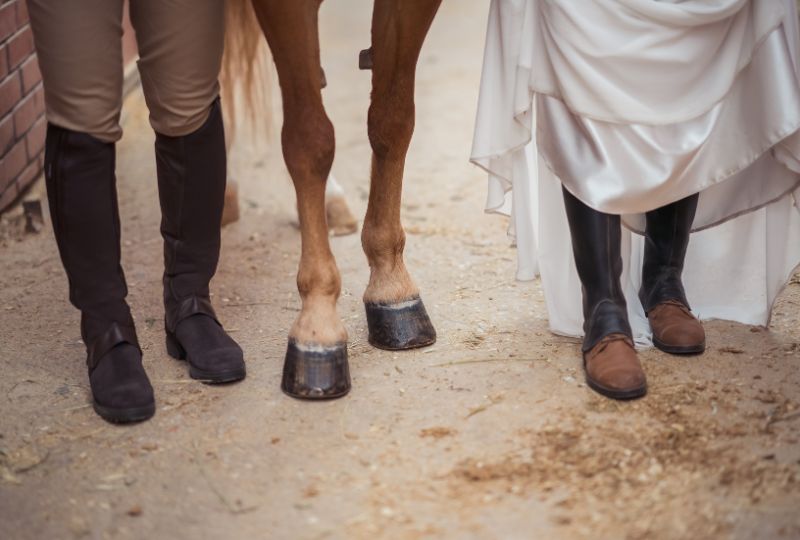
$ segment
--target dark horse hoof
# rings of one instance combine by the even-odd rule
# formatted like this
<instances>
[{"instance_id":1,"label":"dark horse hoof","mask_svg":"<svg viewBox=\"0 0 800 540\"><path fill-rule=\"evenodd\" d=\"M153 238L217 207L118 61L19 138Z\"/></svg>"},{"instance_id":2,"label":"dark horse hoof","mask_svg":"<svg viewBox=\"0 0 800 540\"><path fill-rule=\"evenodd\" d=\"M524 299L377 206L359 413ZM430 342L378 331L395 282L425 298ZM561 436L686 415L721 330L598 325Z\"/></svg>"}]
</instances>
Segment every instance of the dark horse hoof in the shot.
<instances>
[{"instance_id":1,"label":"dark horse hoof","mask_svg":"<svg viewBox=\"0 0 800 540\"><path fill-rule=\"evenodd\" d=\"M332 346L314 345L303 345L290 337L286 353L281 386L283 392L292 397L303 399L329 399L341 397L348 393L351 387L346 343L340 343Z\"/></svg>"},{"instance_id":2,"label":"dark horse hoof","mask_svg":"<svg viewBox=\"0 0 800 540\"><path fill-rule=\"evenodd\" d=\"M369 343L378 348L389 350L401 350L417 348L432 345L436 340L436 333L421 299L417 297L406 301L395 303L365 303L366 312L369 334Z\"/></svg>"}]
</instances>

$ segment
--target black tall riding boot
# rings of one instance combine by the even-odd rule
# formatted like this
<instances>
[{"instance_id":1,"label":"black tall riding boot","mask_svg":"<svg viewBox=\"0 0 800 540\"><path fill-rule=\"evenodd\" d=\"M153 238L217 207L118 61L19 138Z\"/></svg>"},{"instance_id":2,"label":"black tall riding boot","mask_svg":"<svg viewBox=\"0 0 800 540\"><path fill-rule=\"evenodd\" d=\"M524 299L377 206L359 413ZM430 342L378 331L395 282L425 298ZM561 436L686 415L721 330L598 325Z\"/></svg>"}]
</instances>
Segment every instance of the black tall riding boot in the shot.
<instances>
[{"instance_id":1,"label":"black tall riding boot","mask_svg":"<svg viewBox=\"0 0 800 540\"><path fill-rule=\"evenodd\" d=\"M705 345L705 336L701 323L691 314L681 278L692 225L700 194L696 194L646 213L646 235L641 287L639 296L652 327L654 345L663 351L678 354L694 354L703 352Z\"/></svg>"},{"instance_id":2,"label":"black tall riding boot","mask_svg":"<svg viewBox=\"0 0 800 540\"><path fill-rule=\"evenodd\" d=\"M564 189L565 206L571 233L574 258L582 287L585 338L582 347L587 380L587 384L595 390L609 397L623 399L638 397L646 393L646 383L644 374L633 346L632 333L628 320L625 299L620 282L622 270L620 217L603 213L590 208Z\"/></svg>"},{"instance_id":3,"label":"black tall riding boot","mask_svg":"<svg viewBox=\"0 0 800 540\"><path fill-rule=\"evenodd\" d=\"M87 349L87 361L94 408L104 419L115 422L131 422L149 419L155 412L153 390L142 365L142 357L129 307L125 300L127 289L120 261L120 231L115 174L115 144L102 142L89 135L47 125L45 166L47 191L53 227L59 251L68 278L70 302L81 311L81 334Z\"/></svg>"},{"instance_id":4,"label":"black tall riding boot","mask_svg":"<svg viewBox=\"0 0 800 540\"><path fill-rule=\"evenodd\" d=\"M161 232L164 239L165 272L163 280L168 353L176 358L188 360L192 378L215 383L236 381L245 377L246 372L241 347L223 330L209 300L209 283L216 271L220 250L220 231L226 181L226 151L220 103L216 100L205 123L196 132L175 138L156 133L155 145L159 192L162 214Z\"/></svg>"}]
</instances>

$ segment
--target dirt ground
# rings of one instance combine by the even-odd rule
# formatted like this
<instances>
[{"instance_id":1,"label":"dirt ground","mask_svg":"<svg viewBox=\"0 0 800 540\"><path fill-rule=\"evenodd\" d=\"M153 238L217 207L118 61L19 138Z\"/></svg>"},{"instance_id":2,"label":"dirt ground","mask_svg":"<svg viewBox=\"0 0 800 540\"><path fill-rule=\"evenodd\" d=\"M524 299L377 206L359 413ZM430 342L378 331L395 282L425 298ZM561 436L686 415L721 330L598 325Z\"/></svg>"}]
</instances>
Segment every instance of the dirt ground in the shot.
<instances>
[{"instance_id":1,"label":"dirt ground","mask_svg":"<svg viewBox=\"0 0 800 540\"><path fill-rule=\"evenodd\" d=\"M398 354L369 347L361 298L369 274L357 234L331 239L344 281L339 308L349 332L353 391L342 400L316 403L296 401L280 393L279 382L288 329L300 306L294 279L300 250L293 191L282 162L277 140L256 139L243 127L234 141L231 170L240 187L242 219L224 229L222 262L212 288L219 315L247 353L248 379L233 386L207 386L189 379L185 366L166 356L160 294L161 246L151 133L141 95L135 94L126 102L125 137L118 149L124 264L130 287L129 296L159 406L153 420L125 428L105 423L92 412L76 311L68 304L66 282L48 223L40 234L20 234L13 214L5 217L0 259L0 539L249 538L800 538L800 280L796 277L782 295L769 330L721 321L707 322L709 352L696 358L674 358L652 350L641 353L652 391L642 400L622 404L596 396L584 386L577 342L549 334L540 284L514 282L515 253L509 248L503 218L482 215L486 176L468 163L488 2L445 2L422 54L417 91L417 128L407 164L403 211L408 238L407 259L440 335L436 346ZM321 13L324 64L329 84L323 95L337 130L336 172L358 216L365 211L370 153L365 127L370 74L357 70L357 53L368 44L369 9L344 2L327 2Z\"/></svg>"}]
</instances>

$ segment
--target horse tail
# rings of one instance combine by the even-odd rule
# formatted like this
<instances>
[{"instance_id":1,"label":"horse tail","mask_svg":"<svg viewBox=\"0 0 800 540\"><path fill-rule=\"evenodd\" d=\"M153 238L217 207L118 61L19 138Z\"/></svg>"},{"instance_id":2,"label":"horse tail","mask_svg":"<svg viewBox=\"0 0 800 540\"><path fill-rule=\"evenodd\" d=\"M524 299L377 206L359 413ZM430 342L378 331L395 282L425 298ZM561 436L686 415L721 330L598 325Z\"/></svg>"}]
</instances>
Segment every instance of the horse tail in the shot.
<instances>
[{"instance_id":1,"label":"horse tail","mask_svg":"<svg viewBox=\"0 0 800 540\"><path fill-rule=\"evenodd\" d=\"M220 80L222 102L231 138L235 130L236 106L237 98L240 98L247 111L246 117L258 128L267 126L269 98L269 57L265 41L250 0L225 0L225 43ZM264 121L256 123L257 118Z\"/></svg>"}]
</instances>

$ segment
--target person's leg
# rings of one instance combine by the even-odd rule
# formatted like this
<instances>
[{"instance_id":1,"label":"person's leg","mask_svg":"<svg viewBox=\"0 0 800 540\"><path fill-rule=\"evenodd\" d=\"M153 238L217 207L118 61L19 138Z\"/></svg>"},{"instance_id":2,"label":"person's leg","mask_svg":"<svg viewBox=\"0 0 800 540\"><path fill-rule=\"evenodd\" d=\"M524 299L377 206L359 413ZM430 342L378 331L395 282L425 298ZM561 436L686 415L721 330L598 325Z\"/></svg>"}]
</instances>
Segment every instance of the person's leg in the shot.
<instances>
[{"instance_id":1,"label":"person's leg","mask_svg":"<svg viewBox=\"0 0 800 540\"><path fill-rule=\"evenodd\" d=\"M68 3L45 0L28 0L29 11L39 65L42 75L45 97L47 122L72 131L88 134L104 142L116 142L121 138L122 130L119 124L122 97L123 73L121 40L123 0L73 0Z\"/></svg>"},{"instance_id":2,"label":"person's leg","mask_svg":"<svg viewBox=\"0 0 800 540\"><path fill-rule=\"evenodd\" d=\"M609 397L620 399L640 397L646 393L645 376L635 351L620 279L622 270L620 217L602 213L590 208L564 189L564 201L572 239L573 252L578 273L582 285L585 339L582 346L587 383L593 389Z\"/></svg>"},{"instance_id":3,"label":"person's leg","mask_svg":"<svg viewBox=\"0 0 800 540\"><path fill-rule=\"evenodd\" d=\"M167 333L167 350L173 357L189 360L191 377L211 382L227 382L245 378L245 367L242 350L219 324L209 298L209 283L216 271L220 250L220 232L226 181L226 150L218 81L223 46L224 18L222 0L192 1L139 0L131 3L131 18L136 30L140 56L139 65L144 93L150 112L150 122L156 132L155 150L162 217L161 230L164 241L165 270L164 278L165 325Z\"/></svg>"},{"instance_id":4,"label":"person's leg","mask_svg":"<svg viewBox=\"0 0 800 540\"><path fill-rule=\"evenodd\" d=\"M120 261L120 231L115 178L115 142L122 135L118 121L121 104L122 82L121 34L122 0L76 0L68 3L43 0L29 0L29 11L46 94L48 124L45 153L46 184L53 227L59 251L68 278L70 300L81 312L81 334L87 349L87 361L95 410L107 420L121 422L143 420L153 415L155 410L153 391L143 367L133 320L126 301L127 289Z\"/></svg>"},{"instance_id":5,"label":"person's leg","mask_svg":"<svg viewBox=\"0 0 800 540\"><path fill-rule=\"evenodd\" d=\"M705 350L705 334L701 323L691 314L681 278L689 238L700 194L696 194L646 213L646 228L645 251L642 272L642 283L639 296L652 328L654 346L666 352L676 354L698 354Z\"/></svg>"}]
</instances>

